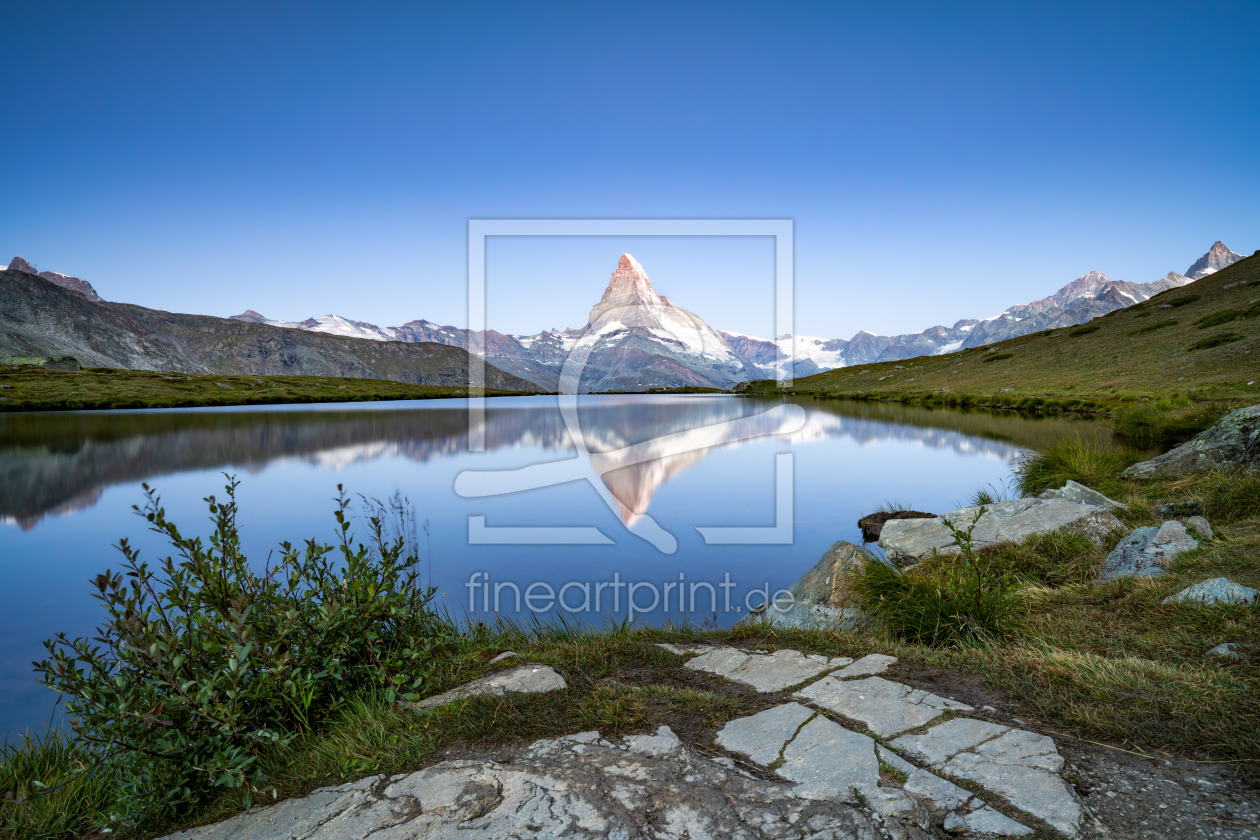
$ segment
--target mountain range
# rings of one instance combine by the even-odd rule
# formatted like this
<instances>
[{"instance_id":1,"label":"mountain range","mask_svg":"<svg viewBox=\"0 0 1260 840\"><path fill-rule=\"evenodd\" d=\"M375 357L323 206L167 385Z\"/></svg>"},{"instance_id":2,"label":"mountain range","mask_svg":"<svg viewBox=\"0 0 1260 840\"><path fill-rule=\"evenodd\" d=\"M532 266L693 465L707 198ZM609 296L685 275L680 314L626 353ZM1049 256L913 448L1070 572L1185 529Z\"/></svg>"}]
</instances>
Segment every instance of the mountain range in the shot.
<instances>
[{"instance_id":1,"label":"mountain range","mask_svg":"<svg viewBox=\"0 0 1260 840\"><path fill-rule=\"evenodd\" d=\"M469 376L469 354L463 349L436 342L376 342L207 316L171 313L127 304L106 302L64 282L79 280L50 272L36 272L23 260L20 267L0 271L0 359L72 356L83 366L172 372L265 375L301 375L383 379L425 385L465 386ZM487 364L485 384L492 389L531 392L542 390L535 382L520 379Z\"/></svg>"},{"instance_id":2,"label":"mountain range","mask_svg":"<svg viewBox=\"0 0 1260 840\"><path fill-rule=\"evenodd\" d=\"M624 254L583 328L513 336L489 330L476 337L484 341L485 359L508 372L556 391L564 362L576 347L591 345L581 383L582 391L639 390L651 387L695 386L725 388L734 382L773 377L790 350L795 348L794 376L801 377L840 367L955 352L1053 328L1072 326L1146 300L1162 291L1190 283L1244 258L1218 241L1184 273L1172 272L1152 283L1115 282L1099 271L1090 271L1043 299L1010 307L998 315L983 319L963 319L948 327L939 325L916 333L884 336L862 331L847 340L785 334L773 340L713 329L701 318L656 294L643 267L630 254ZM296 322L269 319L251 309L232 318L280 327L391 342L434 342L469 349L475 337L464 329L415 319L397 327L382 327L333 315Z\"/></svg>"}]
</instances>

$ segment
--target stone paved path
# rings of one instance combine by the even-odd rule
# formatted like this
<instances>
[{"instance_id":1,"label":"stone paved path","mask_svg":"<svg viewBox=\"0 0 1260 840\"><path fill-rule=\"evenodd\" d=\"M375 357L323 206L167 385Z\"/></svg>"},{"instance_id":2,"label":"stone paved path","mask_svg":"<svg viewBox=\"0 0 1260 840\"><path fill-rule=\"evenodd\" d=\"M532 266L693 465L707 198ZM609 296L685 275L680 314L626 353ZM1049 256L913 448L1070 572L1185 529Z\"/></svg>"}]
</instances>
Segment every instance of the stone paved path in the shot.
<instances>
[{"instance_id":1,"label":"stone paved path","mask_svg":"<svg viewBox=\"0 0 1260 840\"><path fill-rule=\"evenodd\" d=\"M1070 837L1079 834L1085 812L1070 785L1058 774L1064 763L1050 737L971 718L951 715L975 711L971 706L876 676L896 662L894 657L871 655L851 665L813 656L817 674L832 670L794 693L797 700L728 723L717 736L717 744L795 783L800 797L856 800L876 798L891 801L908 794L939 819L947 831L1008 836L1030 835L1033 830L993 809L949 779L971 782ZM796 662L787 650L760 656L727 648L710 649L688 662L686 666L717 673L769 692L800 683L795 677L805 669L776 667L776 663ZM872 737L846 728L823 715L824 710L862 724L871 735L892 739L885 748ZM881 764L905 777L903 785L881 780ZM745 678L751 668L757 679Z\"/></svg>"},{"instance_id":2,"label":"stone paved path","mask_svg":"<svg viewBox=\"0 0 1260 840\"><path fill-rule=\"evenodd\" d=\"M747 760L742 765L728 757L705 756L680 741L668 727L613 743L592 732L536 742L510 758L446 761L412 774L374 777L248 812L227 821L170 836L179 840L409 840L413 838L689 838L798 838L802 840L926 840L940 829L957 837L1018 837L1031 835L1037 819L1070 838L1080 834L1087 816L1074 790L1059 774L1064 764L1053 741L1044 735L966 716L973 707L878 676L898 661L876 653L856 661L783 650L770 654L729 648L660 646L687 659L685 667L730 679L767 694L796 688L793 700L727 723L716 735L716 746ZM430 706L478 693L552 690L565 686L562 677L547 667L526 662L423 703Z\"/></svg>"}]
</instances>

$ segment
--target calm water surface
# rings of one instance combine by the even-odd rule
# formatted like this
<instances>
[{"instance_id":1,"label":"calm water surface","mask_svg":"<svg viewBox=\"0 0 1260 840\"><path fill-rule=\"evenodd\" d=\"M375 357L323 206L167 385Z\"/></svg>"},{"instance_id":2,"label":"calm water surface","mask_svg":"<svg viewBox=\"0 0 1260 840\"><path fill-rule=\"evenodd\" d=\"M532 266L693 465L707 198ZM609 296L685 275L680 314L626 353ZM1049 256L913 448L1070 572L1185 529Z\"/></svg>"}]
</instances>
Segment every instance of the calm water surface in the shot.
<instances>
[{"instance_id":1,"label":"calm water surface","mask_svg":"<svg viewBox=\"0 0 1260 840\"><path fill-rule=\"evenodd\" d=\"M260 565L280 541L333 540L333 500L338 483L352 493L383 499L401 491L429 525L429 545L420 547L441 601L458 615L494 610L493 590L467 588L471 575L524 590L535 582L539 609L567 582L568 619L598 620L592 600L600 582L652 583L658 597L666 582L708 583L718 598L714 605L704 585L680 609L675 586L668 603L642 610L639 621L715 619L727 627L763 598L757 591L787 588L836 540L861 541L855 521L885 499L936 512L956 507L981 485L1003 486L1021 452L1069 435L1110 438L1102 424L835 402L794 401L798 409L767 401L724 397L591 396L580 401L581 452L551 397L488 400L482 452L469 452L468 407L456 400L276 407L0 415L0 551L7 584L0 592L0 734L44 726L56 697L34 680L30 662L44 655L42 641L59 631L87 636L103 612L90 595L89 578L119 563L116 541L126 536L150 559L169 553L130 508L143 502L141 481L158 487L168 512L186 534L209 530L203 496L222 493L223 471L238 475L245 547ZM791 543L767 545L708 545L696 527L773 527L776 522L776 455L791 453ZM464 497L455 491L460 473L509 470L566 460L557 473L566 483L499 495ZM470 531L551 525L584 530L605 544L529 545L471 544ZM598 613L627 616L625 588L604 587ZM500 587L499 611L520 616L511 587ZM748 440L722 443L732 420ZM636 603L648 608L654 591L640 586ZM660 527L652 542L642 537L648 520ZM481 539L501 539L502 531L488 530ZM672 553L660 549L663 540L677 543Z\"/></svg>"}]
</instances>

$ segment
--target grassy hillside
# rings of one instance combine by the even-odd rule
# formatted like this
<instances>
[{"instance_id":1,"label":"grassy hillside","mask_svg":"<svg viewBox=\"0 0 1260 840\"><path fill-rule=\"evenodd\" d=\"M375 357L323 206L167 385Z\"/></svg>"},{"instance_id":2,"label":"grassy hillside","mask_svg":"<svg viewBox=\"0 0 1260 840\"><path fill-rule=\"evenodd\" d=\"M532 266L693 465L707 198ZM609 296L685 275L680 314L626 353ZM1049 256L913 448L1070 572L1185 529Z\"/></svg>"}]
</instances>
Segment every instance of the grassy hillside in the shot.
<instances>
[{"instance_id":1,"label":"grassy hillside","mask_svg":"<svg viewBox=\"0 0 1260 840\"><path fill-rule=\"evenodd\" d=\"M99 368L72 371L52 370L28 365L14 366L0 364L0 412L24 411L151 408L424 399L467 396L462 387L425 385L375 379L308 376L241 376L205 374L184 374ZM488 397L524 393L515 391L487 390Z\"/></svg>"},{"instance_id":2,"label":"grassy hillside","mask_svg":"<svg viewBox=\"0 0 1260 840\"><path fill-rule=\"evenodd\" d=\"M1260 400L1260 257L1253 256L1183 288L1168 290L1142 303L1096 319L1078 327L1051 330L953 354L841 368L795 381L794 391L824 396L895 400L934 397L947 403L1034 406L1039 399L1067 409L1108 407L1126 401L1176 397L1253 404ZM774 393L777 384L767 380L749 384L746 393Z\"/></svg>"}]
</instances>

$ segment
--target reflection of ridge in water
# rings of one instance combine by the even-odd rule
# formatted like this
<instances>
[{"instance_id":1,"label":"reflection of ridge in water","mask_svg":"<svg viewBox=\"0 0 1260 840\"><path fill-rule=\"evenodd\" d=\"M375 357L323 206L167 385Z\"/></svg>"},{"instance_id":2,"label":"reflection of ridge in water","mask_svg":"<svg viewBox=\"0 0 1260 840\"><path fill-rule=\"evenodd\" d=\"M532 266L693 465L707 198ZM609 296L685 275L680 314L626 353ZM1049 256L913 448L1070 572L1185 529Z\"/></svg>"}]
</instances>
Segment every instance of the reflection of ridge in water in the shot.
<instances>
[{"instance_id":1,"label":"reflection of ridge in water","mask_svg":"<svg viewBox=\"0 0 1260 840\"><path fill-rule=\"evenodd\" d=\"M69 513L93 505L106 487L191 470L242 469L257 473L273 462L294 458L328 470L385 457L402 457L421 462L467 452L467 415L464 407L409 407L405 408L344 410L315 405L308 410L93 413L0 416L0 516L30 529L45 515ZM622 518L628 525L647 510L656 488L704 458L709 448L731 442L707 440L706 427L745 417L752 423L772 405L768 401L718 397L583 397L580 415L586 445L606 487L623 507ZM1101 424L1032 420L1020 417L968 417L959 413L828 403L801 402L808 412L803 429L780 438L797 446L816 440L847 437L864 446L885 440L915 442L925 447L1014 462L1021 450L1067 435L1103 435ZM550 451L575 449L556 408L540 397L491 401L484 420L486 450L526 446ZM673 438L672 454L659 449L664 438Z\"/></svg>"}]
</instances>

